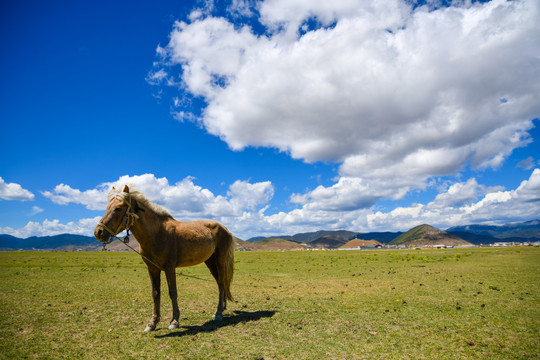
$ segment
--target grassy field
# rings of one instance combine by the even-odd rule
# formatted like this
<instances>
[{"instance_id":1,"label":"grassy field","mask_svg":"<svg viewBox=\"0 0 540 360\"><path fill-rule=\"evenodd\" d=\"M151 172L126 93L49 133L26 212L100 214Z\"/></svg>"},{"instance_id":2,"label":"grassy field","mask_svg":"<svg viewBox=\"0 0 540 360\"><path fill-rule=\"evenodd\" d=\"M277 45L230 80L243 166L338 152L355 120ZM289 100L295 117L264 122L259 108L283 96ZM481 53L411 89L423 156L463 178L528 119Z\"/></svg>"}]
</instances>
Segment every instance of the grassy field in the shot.
<instances>
[{"instance_id":1,"label":"grassy field","mask_svg":"<svg viewBox=\"0 0 540 360\"><path fill-rule=\"evenodd\" d=\"M230 303L223 322L211 322L217 302L217 286L213 283L185 277L178 278L181 327L173 332L167 329L171 308L164 275L162 279L162 321L154 333L142 333L151 312L150 284L145 266L135 253L86 253L36 252L0 253L0 359L38 358L43 359L181 359L435 359L540 359L540 248L471 249L370 251L279 252L253 252L237 253L233 293L237 302ZM209 271L203 266L181 269L184 273L210 279Z\"/></svg>"}]
</instances>

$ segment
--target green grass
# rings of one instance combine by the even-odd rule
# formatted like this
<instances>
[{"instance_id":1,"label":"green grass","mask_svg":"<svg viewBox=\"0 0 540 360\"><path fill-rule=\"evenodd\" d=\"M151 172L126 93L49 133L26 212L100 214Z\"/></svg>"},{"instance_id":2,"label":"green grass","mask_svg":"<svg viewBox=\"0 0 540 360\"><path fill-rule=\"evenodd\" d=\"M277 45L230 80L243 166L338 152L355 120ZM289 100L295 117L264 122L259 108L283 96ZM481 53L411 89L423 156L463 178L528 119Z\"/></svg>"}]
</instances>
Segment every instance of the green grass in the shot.
<instances>
[{"instance_id":1,"label":"green grass","mask_svg":"<svg viewBox=\"0 0 540 360\"><path fill-rule=\"evenodd\" d=\"M80 359L187 359L262 359L529 359L540 358L540 248L475 249L368 251L279 252L237 252L233 294L237 301L230 304L222 323L211 321L217 302L217 287L214 283L183 277L178 278L181 328L173 331L167 329L171 308L164 275L162 279L162 321L154 333L142 333L151 312L150 284L145 266L137 255L132 253L82 253L40 252L0 253L0 358ZM186 274L211 279L209 271L203 266L181 269Z\"/></svg>"}]
</instances>

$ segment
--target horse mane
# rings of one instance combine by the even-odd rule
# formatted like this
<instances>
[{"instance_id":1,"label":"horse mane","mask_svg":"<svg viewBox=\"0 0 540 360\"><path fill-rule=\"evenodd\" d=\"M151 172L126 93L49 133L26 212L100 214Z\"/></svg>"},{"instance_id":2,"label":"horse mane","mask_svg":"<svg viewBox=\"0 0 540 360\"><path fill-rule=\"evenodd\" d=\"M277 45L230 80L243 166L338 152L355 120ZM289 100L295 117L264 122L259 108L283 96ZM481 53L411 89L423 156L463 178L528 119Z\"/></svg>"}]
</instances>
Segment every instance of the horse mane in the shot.
<instances>
[{"instance_id":1,"label":"horse mane","mask_svg":"<svg viewBox=\"0 0 540 360\"><path fill-rule=\"evenodd\" d=\"M166 209L159 205L150 201L141 191L135 189L131 186L128 194L114 187L112 187L108 194L107 198L109 202L116 197L124 198L128 197L132 198L144 208L150 209L158 215L169 217L173 217Z\"/></svg>"}]
</instances>

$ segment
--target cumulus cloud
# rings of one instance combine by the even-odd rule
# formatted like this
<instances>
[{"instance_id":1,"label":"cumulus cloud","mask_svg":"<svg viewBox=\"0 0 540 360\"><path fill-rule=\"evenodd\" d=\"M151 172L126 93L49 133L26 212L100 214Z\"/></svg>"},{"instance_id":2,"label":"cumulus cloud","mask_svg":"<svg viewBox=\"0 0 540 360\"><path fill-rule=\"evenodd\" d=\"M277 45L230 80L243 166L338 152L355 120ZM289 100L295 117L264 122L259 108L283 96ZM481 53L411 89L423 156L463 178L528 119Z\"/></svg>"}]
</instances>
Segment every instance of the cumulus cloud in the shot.
<instances>
[{"instance_id":1,"label":"cumulus cloud","mask_svg":"<svg viewBox=\"0 0 540 360\"><path fill-rule=\"evenodd\" d=\"M382 228L392 223L395 230L405 230L421 223L426 223L442 227L475 223L503 223L536 218L540 212L540 169L535 169L528 180L523 181L516 189L507 191L499 188L488 188L478 184L475 179L470 179L466 182L454 184L445 192L438 195L435 200L427 204L418 204L408 207L400 207L386 213L379 211L367 216L367 224L369 228Z\"/></svg>"},{"instance_id":2,"label":"cumulus cloud","mask_svg":"<svg viewBox=\"0 0 540 360\"><path fill-rule=\"evenodd\" d=\"M307 194L302 195L294 194L291 197L291 202L303 205L306 208L328 211L340 211L355 210L359 208L368 208L375 204L378 197L373 194L369 194L368 189L361 178L354 178L342 177L336 184L330 187L320 186Z\"/></svg>"},{"instance_id":3,"label":"cumulus cloud","mask_svg":"<svg viewBox=\"0 0 540 360\"><path fill-rule=\"evenodd\" d=\"M188 177L174 184L170 184L167 178L157 178L152 173L132 176L126 175L113 182L100 183L96 188L82 191L63 184L56 186L53 191L45 191L41 193L56 204L65 205L72 203L82 205L91 210L105 210L107 203L107 194L112 187L122 188L122 186L128 184L143 192L150 200L164 206L174 215L184 218L238 216L244 211L253 211L267 204L273 196L274 190L273 185L268 181L253 184L247 181L238 180L231 185L226 195L215 195L209 190L196 185L193 177Z\"/></svg>"},{"instance_id":4,"label":"cumulus cloud","mask_svg":"<svg viewBox=\"0 0 540 360\"><path fill-rule=\"evenodd\" d=\"M99 216L94 218L80 219L80 220L63 224L58 220L45 220L41 223L37 222L29 222L23 227L18 229L14 229L10 227L0 227L0 233L10 235L21 238L27 238L33 236L51 236L68 233L71 234L84 235L88 236L92 234L95 227L100 218Z\"/></svg>"},{"instance_id":5,"label":"cumulus cloud","mask_svg":"<svg viewBox=\"0 0 540 360\"><path fill-rule=\"evenodd\" d=\"M151 174L121 177L118 181L100 185L104 198L110 186L128 183L134 184L153 201L169 208L175 217L181 220L192 220L204 218L212 218L222 222L236 235L246 239L253 236L266 236L297 233L325 229L345 229L364 232L375 231L405 231L419 224L428 223L443 229L456 225L487 222L500 224L536 218L540 212L540 169L535 169L528 178L515 189L506 190L501 187L489 187L481 184L474 178L451 184L428 203L399 207L389 211L377 210L376 205L365 209L356 202L367 202L373 204L372 200L354 194L347 186L349 181L358 181L358 179L341 179L336 185L329 188L320 187L307 195L295 195L294 201L300 208L268 214L267 210L275 190L270 182L251 183L244 181L237 181L231 185L226 195L214 195L208 190L194 184L193 179L188 178L171 185L166 178L157 178ZM20 237L69 233L91 235L100 216L63 224L58 220L46 220L42 223L30 222L20 229L0 228L0 232ZM342 205L348 202L339 200L351 196L349 209ZM81 204L92 209L98 205ZM73 199L81 199L80 194Z\"/></svg>"},{"instance_id":6,"label":"cumulus cloud","mask_svg":"<svg viewBox=\"0 0 540 360\"><path fill-rule=\"evenodd\" d=\"M258 36L245 26L239 28L224 18L206 17L190 23L176 22L167 49L170 63L182 65L181 75L189 93L207 98L208 105L202 121L209 131L224 138L232 148L240 149L246 146L273 146L309 161L329 159L340 161L357 154L384 153L392 163L420 149L450 150L460 146L472 145L507 124L507 119L520 120L511 130L526 130L530 123L526 121L539 112L539 105L531 94L538 93L538 47L540 40L531 34L538 33L538 7L535 1L508 2L494 1L483 5L443 8L430 12L419 10L413 11L403 2L390 0L361 4L355 1L339 1L318 4L301 1L268 1L261 3L261 21L271 29L284 29L267 36ZM334 28L318 28L298 38L299 25L312 16L324 24L336 21ZM495 147L486 154L478 154L477 162L482 163L502 150ZM283 39L282 34L294 29L295 37ZM476 155L474 146L467 153Z\"/></svg>"},{"instance_id":7,"label":"cumulus cloud","mask_svg":"<svg viewBox=\"0 0 540 360\"><path fill-rule=\"evenodd\" d=\"M291 234L322 229L346 229L363 232L378 231L406 231L419 224L428 223L443 229L458 225L486 222L500 224L536 218L540 212L540 169L535 169L527 180L523 181L516 189L506 190L501 187L489 187L478 183L474 177L465 181L452 184L436 196L434 200L424 204L414 204L404 207L398 207L390 211L377 210L375 206L368 208L357 208L353 210L335 206L331 201L347 193L340 188L344 181L329 189L320 188L321 194L314 194L312 199L296 198L296 202L302 205L299 209L269 215L253 212L244 213L241 219L227 219L233 223L233 228L241 234L250 236L286 234ZM327 192L334 194L327 196Z\"/></svg>"},{"instance_id":8,"label":"cumulus cloud","mask_svg":"<svg viewBox=\"0 0 540 360\"><path fill-rule=\"evenodd\" d=\"M21 185L14 183L6 183L2 177L0 177L0 199L9 200L17 200L21 201L34 200L35 195L31 192L25 189Z\"/></svg>"},{"instance_id":9,"label":"cumulus cloud","mask_svg":"<svg viewBox=\"0 0 540 360\"><path fill-rule=\"evenodd\" d=\"M227 10L235 16L242 17L250 17L254 15L254 9L256 6L256 0L232 0Z\"/></svg>"},{"instance_id":10,"label":"cumulus cloud","mask_svg":"<svg viewBox=\"0 0 540 360\"><path fill-rule=\"evenodd\" d=\"M53 191L43 191L42 195L48 198L56 204L65 205L72 203L85 205L89 210L98 210L105 209L107 204L106 197L108 191L106 186L101 186L97 189L82 191L72 188L68 185L64 184L60 184L55 187Z\"/></svg>"},{"instance_id":11,"label":"cumulus cloud","mask_svg":"<svg viewBox=\"0 0 540 360\"><path fill-rule=\"evenodd\" d=\"M532 119L540 115L540 104L536 95L540 93L540 42L539 3L533 0L509 1L496 0L486 3L454 2L455 6L443 7L427 6L412 8L410 4L401 0L309 2L298 0L268 0L258 2L234 1L233 9L244 9L247 16L255 14L266 33L257 33L237 19L242 10L235 11L234 21L199 13L188 21L178 21L172 30L169 45L160 48L158 68L180 76L183 95L202 97L207 104L202 113L190 116L182 109L177 117L198 122L210 132L224 140L232 149L240 150L248 146L260 146L277 148L307 162L332 161L340 163L339 173L344 179L327 189L317 188L311 194L295 195L292 199L299 202L312 201L336 210L353 206L368 207L379 198L399 199L413 189L424 189L432 176L453 175L468 166L479 169L499 167L515 148L526 146L531 140L528 131L533 127ZM341 204L323 204L322 196L345 193L346 182L361 193Z\"/></svg>"}]
</instances>

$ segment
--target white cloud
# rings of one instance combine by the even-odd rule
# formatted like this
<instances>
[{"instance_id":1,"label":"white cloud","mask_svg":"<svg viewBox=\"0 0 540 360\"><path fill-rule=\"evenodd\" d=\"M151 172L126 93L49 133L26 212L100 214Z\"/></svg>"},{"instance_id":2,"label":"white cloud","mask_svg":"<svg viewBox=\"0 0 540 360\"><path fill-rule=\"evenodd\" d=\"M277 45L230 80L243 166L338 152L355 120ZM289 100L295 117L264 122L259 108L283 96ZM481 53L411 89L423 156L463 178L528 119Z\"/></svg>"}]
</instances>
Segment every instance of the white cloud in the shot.
<instances>
[{"instance_id":1,"label":"white cloud","mask_svg":"<svg viewBox=\"0 0 540 360\"><path fill-rule=\"evenodd\" d=\"M127 175L120 177L117 181L103 183L92 189L83 191L71 188L69 185L61 184L55 187L54 191L45 191L41 193L56 204L65 205L71 203L83 205L89 210L105 210L107 203L107 194L113 186L120 188L124 185L128 184L143 192L150 200L167 208L172 214L181 218L190 218L232 216L238 216L245 210L253 211L265 205L272 199L274 190L273 185L269 181L252 184L246 181L237 180L230 186L226 196L215 195L209 190L196 185L190 176L174 184L170 184L167 178L157 178L152 173L132 176Z\"/></svg>"},{"instance_id":2,"label":"white cloud","mask_svg":"<svg viewBox=\"0 0 540 360\"><path fill-rule=\"evenodd\" d=\"M434 200L425 204L415 204L405 207L399 207L387 212L378 210L374 207L367 209L347 210L345 206L338 207L329 200L338 199L345 194L350 194L354 198L354 183L341 182L330 189L322 189L323 194L334 192L336 193L328 197L309 194L313 199L307 201L300 196L297 202L304 201L302 208L267 216L256 214L250 214L245 231L253 235L263 235L290 234L321 229L345 229L364 232L377 231L406 231L419 224L427 223L442 229L457 225L488 222L500 224L537 218L540 213L540 169L535 169L528 180L523 181L517 189L505 191L500 187L488 187L479 183L473 178L463 182L450 185L447 190L437 195ZM259 232L249 232L253 225ZM344 189L348 185L352 186L348 189Z\"/></svg>"},{"instance_id":3,"label":"white cloud","mask_svg":"<svg viewBox=\"0 0 540 360\"><path fill-rule=\"evenodd\" d=\"M291 202L303 205L306 208L318 209L328 211L340 211L355 210L361 208L368 208L374 205L379 196L369 192L369 188L361 178L354 178L342 177L336 184L330 187L326 187L320 186L307 194L303 195L293 194L291 197Z\"/></svg>"},{"instance_id":4,"label":"white cloud","mask_svg":"<svg viewBox=\"0 0 540 360\"><path fill-rule=\"evenodd\" d=\"M14 183L6 183L2 177L0 177L0 199L9 200L17 200L21 201L34 200L35 195L31 192L25 189L21 185Z\"/></svg>"},{"instance_id":5,"label":"white cloud","mask_svg":"<svg viewBox=\"0 0 540 360\"><path fill-rule=\"evenodd\" d=\"M43 191L42 195L48 198L55 203L61 205L65 205L72 203L85 205L89 210L98 210L105 209L107 205L107 201L106 199L108 190L111 187L101 186L97 189L82 191L72 188L68 185L64 184L60 184L55 187L53 191Z\"/></svg>"},{"instance_id":6,"label":"white cloud","mask_svg":"<svg viewBox=\"0 0 540 360\"><path fill-rule=\"evenodd\" d=\"M81 219L77 221L64 224L57 220L45 220L41 223L35 222L28 222L23 228L15 229L8 227L0 227L0 234L7 234L21 238L27 238L33 236L52 236L66 233L73 234L91 236L96 225L100 218L100 217Z\"/></svg>"},{"instance_id":7,"label":"white cloud","mask_svg":"<svg viewBox=\"0 0 540 360\"><path fill-rule=\"evenodd\" d=\"M241 64L245 62L245 54L247 49L256 44L257 38L246 26L236 31L235 26L222 18L209 17L202 20L197 20L188 25L184 22L176 22L174 29L170 36L170 42L168 46L170 59L168 61L178 64L182 64L183 75L182 80L192 94L209 98L215 97L217 90L226 85L228 78L239 71Z\"/></svg>"},{"instance_id":8,"label":"white cloud","mask_svg":"<svg viewBox=\"0 0 540 360\"><path fill-rule=\"evenodd\" d=\"M37 206L33 206L31 212L30 211L30 216L31 216L35 215L44 211L43 209Z\"/></svg>"},{"instance_id":9,"label":"white cloud","mask_svg":"<svg viewBox=\"0 0 540 360\"><path fill-rule=\"evenodd\" d=\"M192 220L204 218L212 218L220 221L238 236L246 239L253 236L289 234L326 229L346 229L354 231L405 231L419 224L426 223L445 229L452 226L475 223L504 223L537 218L540 211L540 169L535 169L527 180L523 181L515 190L505 190L500 187L488 187L479 183L473 178L457 183L451 184L429 203L396 208L387 212L375 208L359 208L355 202L372 201L354 193L355 189L363 184L356 179L341 179L335 186L328 188L321 187L306 195L296 195L294 200L300 207L287 212L282 211L274 214L266 214L274 189L270 182L251 183L244 181L237 181L230 186L226 196L214 194L208 190L194 184L191 177L171 185L166 178L157 178L151 174L121 177L117 182L101 184L99 188L105 198L109 186L130 183L134 184L152 200L166 207L180 220ZM20 237L69 233L91 235L101 216L64 224L57 220L46 220L42 223L30 222L21 229L0 228L0 232ZM75 201L79 201L84 193L71 190ZM99 204L85 206L93 208ZM106 190L101 190L102 185Z\"/></svg>"},{"instance_id":10,"label":"white cloud","mask_svg":"<svg viewBox=\"0 0 540 360\"><path fill-rule=\"evenodd\" d=\"M456 183L450 186L446 192L441 193L436 196L433 202L430 203L431 207L443 209L449 207L454 207L471 203L477 200L479 195L483 192L484 188L478 184L475 178L471 178L464 183Z\"/></svg>"},{"instance_id":11,"label":"white cloud","mask_svg":"<svg viewBox=\"0 0 540 360\"><path fill-rule=\"evenodd\" d=\"M264 217L264 213L274 194L274 186L268 181L255 183L239 180L230 185L226 195L215 195L209 190L195 184L193 177L188 177L174 184L170 184L167 178L157 178L152 173L132 176L125 175L113 182L102 183L94 189L81 191L64 184L57 185L54 190L42 192L44 196L59 205L75 204L84 205L87 209L104 211L107 205L107 195L111 187L121 188L124 184L128 184L143 192L150 200L168 209L175 218L185 221L209 218L220 220L236 232L242 229L247 229L245 220L251 218L256 214L260 217ZM53 233L71 232L71 233L91 235L100 217L93 219L81 220L81 224L71 222L67 224L61 224L58 220L50 221L46 220L43 224L29 222L23 229L0 228L0 232L16 235L49 235ZM248 229L256 233L258 228Z\"/></svg>"},{"instance_id":12,"label":"white cloud","mask_svg":"<svg viewBox=\"0 0 540 360\"><path fill-rule=\"evenodd\" d=\"M356 181L361 192L351 204L370 206L368 199L387 198L398 199L413 189L423 189L431 177L454 174L469 165L475 168L498 168L514 149L527 145L531 141L528 131L533 127L531 119L540 116L540 104L537 98L540 91L540 42L539 3L533 0L511 1L496 0L486 3L467 4L456 2L450 7L420 7L413 10L407 3L399 0L310 2L299 0L268 0L257 3L235 2L238 7L258 8L259 20L266 28L266 35L257 35L247 26L236 25L225 19L202 14L188 22L177 22L170 35L170 43L159 51L162 68L179 73L185 94L203 97L207 104L201 116L190 116L182 110L175 112L177 117L199 122L211 133L226 141L232 149L240 150L248 146L274 147L309 162L330 160L341 163L340 174L346 181ZM339 192L343 185L338 182L325 190L319 187L304 199L315 201L324 193ZM310 31L307 20L316 22L319 26Z\"/></svg>"},{"instance_id":13,"label":"white cloud","mask_svg":"<svg viewBox=\"0 0 540 360\"><path fill-rule=\"evenodd\" d=\"M163 69L161 68L154 72L151 72L147 75L146 80L149 84L154 85L159 85L162 81L168 77L168 76L167 72ZM158 47L157 51L155 51L159 54L162 48Z\"/></svg>"},{"instance_id":14,"label":"white cloud","mask_svg":"<svg viewBox=\"0 0 540 360\"><path fill-rule=\"evenodd\" d=\"M470 179L466 182L452 185L447 192L439 194L434 201L427 204L418 204L408 207L401 207L385 213L379 211L368 216L368 227L374 229L381 229L406 230L421 223L426 223L443 228L458 225L477 223L503 223L537 218L540 213L540 169L535 169L528 180L523 181L517 189L505 191L498 188L488 188L477 183L475 179ZM484 196L478 201L479 194Z\"/></svg>"},{"instance_id":15,"label":"white cloud","mask_svg":"<svg viewBox=\"0 0 540 360\"><path fill-rule=\"evenodd\" d=\"M256 1L254 0L232 0L231 3L227 9L228 11L234 15L242 17L250 17L254 15L254 9L256 5Z\"/></svg>"}]
</instances>

